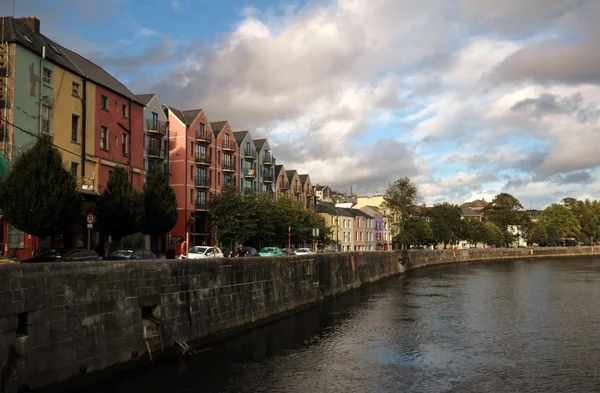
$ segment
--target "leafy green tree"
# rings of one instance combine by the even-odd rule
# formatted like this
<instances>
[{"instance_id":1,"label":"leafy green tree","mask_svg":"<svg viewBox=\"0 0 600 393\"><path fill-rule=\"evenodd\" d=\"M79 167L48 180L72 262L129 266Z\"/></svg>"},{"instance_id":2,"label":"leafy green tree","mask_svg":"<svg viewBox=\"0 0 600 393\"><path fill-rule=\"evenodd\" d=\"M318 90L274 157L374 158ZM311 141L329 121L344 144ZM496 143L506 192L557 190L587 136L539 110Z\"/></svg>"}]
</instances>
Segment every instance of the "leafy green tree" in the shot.
<instances>
[{"instance_id":1,"label":"leafy green tree","mask_svg":"<svg viewBox=\"0 0 600 393\"><path fill-rule=\"evenodd\" d=\"M117 245L122 238L142 230L144 210L143 196L134 189L129 181L127 171L122 165L114 168L112 173L107 183L106 189L100 196L98 200L97 206L98 226L103 236L111 235Z\"/></svg>"},{"instance_id":2,"label":"leafy green tree","mask_svg":"<svg viewBox=\"0 0 600 393\"><path fill-rule=\"evenodd\" d=\"M466 220L471 222L472 228L470 228L470 237L469 241L476 246L481 243L486 244L486 240L488 239L488 230L483 222L480 221Z\"/></svg>"},{"instance_id":3,"label":"leafy green tree","mask_svg":"<svg viewBox=\"0 0 600 393\"><path fill-rule=\"evenodd\" d=\"M220 195L213 197L209 204L209 208L213 215L212 224L213 230L216 234L219 241L231 246L238 242L244 242L251 238L257 230L257 222L252 219L252 210L248 209L247 199L240 193L239 189L232 185L225 185L222 190Z\"/></svg>"},{"instance_id":4,"label":"leafy green tree","mask_svg":"<svg viewBox=\"0 0 600 393\"><path fill-rule=\"evenodd\" d=\"M177 221L178 215L176 194L174 190L170 187L167 176L159 165L154 165L151 169L147 177L143 192L144 206L144 222L143 233L154 236L163 236L173 229Z\"/></svg>"},{"instance_id":5,"label":"leafy green tree","mask_svg":"<svg viewBox=\"0 0 600 393\"><path fill-rule=\"evenodd\" d=\"M542 222L538 222L533 224L532 230L529 237L527 238L528 242L533 244L544 245L548 243L548 235L546 229L546 225Z\"/></svg>"},{"instance_id":6,"label":"leafy green tree","mask_svg":"<svg viewBox=\"0 0 600 393\"><path fill-rule=\"evenodd\" d=\"M458 206L447 203L443 203L434 206L429 209L427 213L430 219L430 224L433 234L433 239L435 243L442 243L445 249L448 244L455 244L460 240L461 228L461 211Z\"/></svg>"},{"instance_id":7,"label":"leafy green tree","mask_svg":"<svg viewBox=\"0 0 600 393\"><path fill-rule=\"evenodd\" d=\"M410 245L419 246L424 245L430 242L433 237L433 232L428 222L425 218L412 216L407 218L405 225L404 231L398 235L397 241L408 248Z\"/></svg>"},{"instance_id":8,"label":"leafy green tree","mask_svg":"<svg viewBox=\"0 0 600 393\"><path fill-rule=\"evenodd\" d=\"M484 209L485 218L493 223L502 230L505 244L511 244L514 240L514 235L508 230L509 226L520 226L523 222L523 213L520 211L523 207L519 200L512 195L507 193L499 193Z\"/></svg>"},{"instance_id":9,"label":"leafy green tree","mask_svg":"<svg viewBox=\"0 0 600 393\"><path fill-rule=\"evenodd\" d=\"M276 208L276 203L274 199L265 193L254 193L244 196L244 203L248 210L249 214L249 219L255 222L258 229L252 233L247 240L255 245L259 248L266 245L276 244L277 238L276 220L279 218L273 213Z\"/></svg>"},{"instance_id":10,"label":"leafy green tree","mask_svg":"<svg viewBox=\"0 0 600 393\"><path fill-rule=\"evenodd\" d=\"M599 219L600 217L596 205L598 205L597 201L592 202L588 199L584 201L581 201L574 198L565 198L561 201L574 215L578 220L580 228L580 240L587 243L590 243L597 239L600 232Z\"/></svg>"},{"instance_id":11,"label":"leafy green tree","mask_svg":"<svg viewBox=\"0 0 600 393\"><path fill-rule=\"evenodd\" d=\"M403 177L390 184L384 196L385 204L391 219L391 225L392 233L399 234L403 232L404 230L405 223L409 216L408 212L410 207L416 204L418 196L416 187L408 177Z\"/></svg>"},{"instance_id":12,"label":"leafy green tree","mask_svg":"<svg viewBox=\"0 0 600 393\"><path fill-rule=\"evenodd\" d=\"M70 232L81 215L82 198L78 192L76 180L72 174L64 168L61 155L49 136L42 136L31 149L24 153L16 160L12 169L0 186L0 206L3 211L4 219L16 228L34 236L41 237Z\"/></svg>"},{"instance_id":13,"label":"leafy green tree","mask_svg":"<svg viewBox=\"0 0 600 393\"><path fill-rule=\"evenodd\" d=\"M542 212L541 217L542 222L547 225L554 228L558 233L561 240L569 238L580 238L581 234L579 221L573 212L565 205L554 203L549 206Z\"/></svg>"},{"instance_id":14,"label":"leafy green tree","mask_svg":"<svg viewBox=\"0 0 600 393\"><path fill-rule=\"evenodd\" d=\"M483 225L485 229L485 244L498 247L504 245L505 240L505 236L503 232L497 225L490 221L485 221Z\"/></svg>"}]
</instances>

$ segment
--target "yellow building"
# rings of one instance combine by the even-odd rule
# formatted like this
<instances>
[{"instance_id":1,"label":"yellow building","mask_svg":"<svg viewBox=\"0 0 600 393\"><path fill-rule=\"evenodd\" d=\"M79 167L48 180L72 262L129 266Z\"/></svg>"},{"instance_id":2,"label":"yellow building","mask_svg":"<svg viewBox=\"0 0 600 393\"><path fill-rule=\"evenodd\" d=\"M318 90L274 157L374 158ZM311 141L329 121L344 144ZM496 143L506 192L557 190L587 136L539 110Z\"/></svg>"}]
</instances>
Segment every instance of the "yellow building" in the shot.
<instances>
[{"instance_id":1,"label":"yellow building","mask_svg":"<svg viewBox=\"0 0 600 393\"><path fill-rule=\"evenodd\" d=\"M357 196L355 208L359 209L366 206L371 206L383 208L386 208L386 203L383 194L376 194L372 196ZM398 235L398 230L393 227L398 226L394 224L394 216L387 209L383 215L384 237L387 239L393 239Z\"/></svg>"},{"instance_id":2,"label":"yellow building","mask_svg":"<svg viewBox=\"0 0 600 393\"><path fill-rule=\"evenodd\" d=\"M52 117L54 143L61 151L65 167L71 171L78 180L78 186L81 192L88 193L97 193L98 189L97 181L98 177L97 161L92 154L87 153L84 163L82 151L95 152L95 101L96 89L93 83L88 82L78 75L55 64L53 70L53 77L54 95Z\"/></svg>"}]
</instances>

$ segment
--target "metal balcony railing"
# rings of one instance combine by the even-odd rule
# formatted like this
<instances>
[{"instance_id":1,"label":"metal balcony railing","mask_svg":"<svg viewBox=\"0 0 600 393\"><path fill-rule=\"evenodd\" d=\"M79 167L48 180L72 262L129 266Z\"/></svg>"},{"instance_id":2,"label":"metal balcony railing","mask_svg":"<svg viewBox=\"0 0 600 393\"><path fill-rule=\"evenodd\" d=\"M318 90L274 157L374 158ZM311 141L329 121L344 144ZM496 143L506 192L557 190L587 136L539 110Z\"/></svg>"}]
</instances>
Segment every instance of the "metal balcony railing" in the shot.
<instances>
[{"instance_id":1,"label":"metal balcony railing","mask_svg":"<svg viewBox=\"0 0 600 393\"><path fill-rule=\"evenodd\" d=\"M210 165L211 163L211 155L207 153L203 152L204 153L198 153L197 151L195 158L197 164L206 165Z\"/></svg>"},{"instance_id":2,"label":"metal balcony railing","mask_svg":"<svg viewBox=\"0 0 600 393\"><path fill-rule=\"evenodd\" d=\"M223 150L235 152L236 150L236 144L234 141L230 141L228 142L224 140L222 146Z\"/></svg>"},{"instance_id":3,"label":"metal balcony railing","mask_svg":"<svg viewBox=\"0 0 600 393\"><path fill-rule=\"evenodd\" d=\"M163 121L150 119L146 119L145 123L146 127L145 127L148 132L157 133L163 135L167 134L167 123Z\"/></svg>"},{"instance_id":4,"label":"metal balcony railing","mask_svg":"<svg viewBox=\"0 0 600 393\"><path fill-rule=\"evenodd\" d=\"M274 179L274 178L273 174L264 172L262 177L263 181L263 182L268 183L272 183Z\"/></svg>"},{"instance_id":5,"label":"metal balcony railing","mask_svg":"<svg viewBox=\"0 0 600 393\"><path fill-rule=\"evenodd\" d=\"M236 170L236 166L234 162L223 162L222 168L224 172L225 171L233 172Z\"/></svg>"},{"instance_id":6,"label":"metal balcony railing","mask_svg":"<svg viewBox=\"0 0 600 393\"><path fill-rule=\"evenodd\" d=\"M254 169L244 169L243 173L245 178L255 178L256 174Z\"/></svg>"},{"instance_id":7,"label":"metal balcony railing","mask_svg":"<svg viewBox=\"0 0 600 393\"><path fill-rule=\"evenodd\" d=\"M166 156L164 150L162 148L154 146L149 146L147 149L147 155L149 158L153 158L164 159Z\"/></svg>"},{"instance_id":8,"label":"metal balcony railing","mask_svg":"<svg viewBox=\"0 0 600 393\"><path fill-rule=\"evenodd\" d=\"M197 177L196 176L195 182L195 186L199 188L210 188L212 183L211 184L211 179L210 174L209 176Z\"/></svg>"},{"instance_id":9,"label":"metal balcony railing","mask_svg":"<svg viewBox=\"0 0 600 393\"><path fill-rule=\"evenodd\" d=\"M255 149L246 149L248 148L244 149L244 158L247 160L255 160L257 156L257 153Z\"/></svg>"},{"instance_id":10,"label":"metal balcony railing","mask_svg":"<svg viewBox=\"0 0 600 393\"><path fill-rule=\"evenodd\" d=\"M208 131L204 130L205 131L198 131L196 135L196 138L197 142L206 144L210 144L212 141L212 133Z\"/></svg>"},{"instance_id":11,"label":"metal balcony railing","mask_svg":"<svg viewBox=\"0 0 600 393\"><path fill-rule=\"evenodd\" d=\"M274 165L275 160L274 159L270 154L269 155L265 155L263 158L263 164L269 166Z\"/></svg>"}]
</instances>

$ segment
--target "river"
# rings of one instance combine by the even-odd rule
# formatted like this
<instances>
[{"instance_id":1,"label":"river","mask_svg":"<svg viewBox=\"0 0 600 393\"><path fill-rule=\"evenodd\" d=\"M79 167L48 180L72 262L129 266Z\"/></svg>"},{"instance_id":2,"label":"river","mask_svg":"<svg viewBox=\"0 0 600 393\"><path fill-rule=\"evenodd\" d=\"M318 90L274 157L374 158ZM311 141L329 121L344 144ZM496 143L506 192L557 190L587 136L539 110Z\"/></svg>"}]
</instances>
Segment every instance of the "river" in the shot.
<instances>
[{"instance_id":1,"label":"river","mask_svg":"<svg viewBox=\"0 0 600 393\"><path fill-rule=\"evenodd\" d=\"M86 393L122 393L136 391L147 393L220 392L570 392L600 392L600 258L579 258L526 261L511 261L445 265L418 270L344 296L309 310L220 342L191 358L171 358L147 368L134 370L82 390Z\"/></svg>"}]
</instances>

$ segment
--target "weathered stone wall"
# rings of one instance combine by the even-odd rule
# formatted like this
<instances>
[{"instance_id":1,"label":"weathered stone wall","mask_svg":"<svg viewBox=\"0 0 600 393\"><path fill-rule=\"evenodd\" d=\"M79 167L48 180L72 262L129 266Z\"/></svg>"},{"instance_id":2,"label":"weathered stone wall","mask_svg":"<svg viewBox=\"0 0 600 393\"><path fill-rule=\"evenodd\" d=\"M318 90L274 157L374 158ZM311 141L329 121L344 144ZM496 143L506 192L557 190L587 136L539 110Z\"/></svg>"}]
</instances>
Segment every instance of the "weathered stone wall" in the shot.
<instances>
[{"instance_id":1,"label":"weathered stone wall","mask_svg":"<svg viewBox=\"0 0 600 393\"><path fill-rule=\"evenodd\" d=\"M14 392L21 388L35 388L103 369L143 357L148 357L147 348L152 352L160 351L156 333L146 346L145 338L152 335L152 327L161 334L164 348L174 347L173 336L184 341L209 337L252 322L265 319L381 279L404 271L396 252L370 252L366 253L337 253L277 258L241 258L202 260L28 264L0 266L0 359L2 366L0 391ZM159 330L147 317L160 319L164 324Z\"/></svg>"},{"instance_id":2,"label":"weathered stone wall","mask_svg":"<svg viewBox=\"0 0 600 393\"><path fill-rule=\"evenodd\" d=\"M573 256L596 255L600 254L598 247L591 246L589 247L551 247L529 248L497 248L475 249L477 248L454 250L450 249L444 250L414 250L403 251L403 259L406 261L407 269L413 269L431 265L450 263L474 261L486 261L508 259Z\"/></svg>"}]
</instances>

